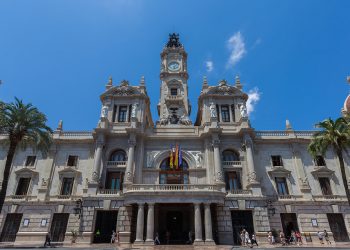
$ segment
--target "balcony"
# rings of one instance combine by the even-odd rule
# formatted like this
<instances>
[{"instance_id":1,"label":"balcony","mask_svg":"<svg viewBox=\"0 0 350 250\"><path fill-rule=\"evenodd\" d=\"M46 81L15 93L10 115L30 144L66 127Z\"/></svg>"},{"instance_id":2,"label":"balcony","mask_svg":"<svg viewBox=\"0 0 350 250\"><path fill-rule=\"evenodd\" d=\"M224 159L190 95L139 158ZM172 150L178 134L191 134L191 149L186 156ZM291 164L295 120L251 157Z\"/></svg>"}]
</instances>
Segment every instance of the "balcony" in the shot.
<instances>
[{"instance_id":1,"label":"balcony","mask_svg":"<svg viewBox=\"0 0 350 250\"><path fill-rule=\"evenodd\" d=\"M181 95L168 95L165 97L165 101L168 102L179 102L183 100L183 96Z\"/></svg>"},{"instance_id":2,"label":"balcony","mask_svg":"<svg viewBox=\"0 0 350 250\"><path fill-rule=\"evenodd\" d=\"M126 167L127 161L107 161L107 166L110 167Z\"/></svg>"},{"instance_id":3,"label":"balcony","mask_svg":"<svg viewBox=\"0 0 350 250\"><path fill-rule=\"evenodd\" d=\"M314 195L313 198L317 201L324 200L322 201L327 200L336 200L341 199L342 201L342 198L346 199L346 196L334 195Z\"/></svg>"},{"instance_id":4,"label":"balcony","mask_svg":"<svg viewBox=\"0 0 350 250\"><path fill-rule=\"evenodd\" d=\"M240 190L226 190L228 196L243 196L252 195L252 190L244 190L238 189Z\"/></svg>"},{"instance_id":5,"label":"balcony","mask_svg":"<svg viewBox=\"0 0 350 250\"><path fill-rule=\"evenodd\" d=\"M142 191L158 192L156 191L165 192L172 192L177 191L181 192L186 191L221 191L221 190L217 185L199 184L134 184L125 192L133 192L137 191L144 192Z\"/></svg>"},{"instance_id":6,"label":"balcony","mask_svg":"<svg viewBox=\"0 0 350 250\"><path fill-rule=\"evenodd\" d=\"M222 164L223 168L242 168L245 164L245 162L243 161L222 161Z\"/></svg>"},{"instance_id":7,"label":"balcony","mask_svg":"<svg viewBox=\"0 0 350 250\"><path fill-rule=\"evenodd\" d=\"M123 192L122 190L112 189L99 189L98 191L98 195L107 195L120 196L124 193Z\"/></svg>"}]
</instances>

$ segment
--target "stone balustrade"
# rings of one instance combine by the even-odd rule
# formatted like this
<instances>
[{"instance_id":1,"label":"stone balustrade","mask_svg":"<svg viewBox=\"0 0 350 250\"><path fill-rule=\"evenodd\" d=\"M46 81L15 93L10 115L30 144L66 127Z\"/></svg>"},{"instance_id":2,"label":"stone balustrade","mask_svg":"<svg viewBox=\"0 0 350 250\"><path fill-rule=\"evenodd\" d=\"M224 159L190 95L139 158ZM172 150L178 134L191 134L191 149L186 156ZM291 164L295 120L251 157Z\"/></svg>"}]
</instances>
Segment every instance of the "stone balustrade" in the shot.
<instances>
[{"instance_id":1,"label":"stone balustrade","mask_svg":"<svg viewBox=\"0 0 350 250\"><path fill-rule=\"evenodd\" d=\"M239 189L237 190L226 190L228 196L229 194L229 196L236 195L252 195L252 190L243 190Z\"/></svg>"},{"instance_id":2,"label":"stone balustrade","mask_svg":"<svg viewBox=\"0 0 350 250\"><path fill-rule=\"evenodd\" d=\"M243 161L222 161L222 166L225 168L238 168L236 167L240 168L244 166L245 164L245 162Z\"/></svg>"},{"instance_id":3,"label":"stone balustrade","mask_svg":"<svg viewBox=\"0 0 350 250\"><path fill-rule=\"evenodd\" d=\"M313 197L318 200L333 200L337 199L346 198L346 196L334 195L314 195Z\"/></svg>"},{"instance_id":4,"label":"stone balustrade","mask_svg":"<svg viewBox=\"0 0 350 250\"><path fill-rule=\"evenodd\" d=\"M177 191L221 191L220 187L216 185L204 184L133 184L127 189L129 190L125 190L125 193L130 192L141 191L139 192L150 191L150 192L157 191L165 191L163 192L172 191L170 192Z\"/></svg>"},{"instance_id":5,"label":"stone balustrade","mask_svg":"<svg viewBox=\"0 0 350 250\"><path fill-rule=\"evenodd\" d=\"M110 167L125 167L127 162L125 161L107 161L107 166Z\"/></svg>"},{"instance_id":6,"label":"stone balustrade","mask_svg":"<svg viewBox=\"0 0 350 250\"><path fill-rule=\"evenodd\" d=\"M121 196L123 192L121 191L123 190L111 189L99 189L98 192L98 194L105 195L114 195Z\"/></svg>"}]
</instances>

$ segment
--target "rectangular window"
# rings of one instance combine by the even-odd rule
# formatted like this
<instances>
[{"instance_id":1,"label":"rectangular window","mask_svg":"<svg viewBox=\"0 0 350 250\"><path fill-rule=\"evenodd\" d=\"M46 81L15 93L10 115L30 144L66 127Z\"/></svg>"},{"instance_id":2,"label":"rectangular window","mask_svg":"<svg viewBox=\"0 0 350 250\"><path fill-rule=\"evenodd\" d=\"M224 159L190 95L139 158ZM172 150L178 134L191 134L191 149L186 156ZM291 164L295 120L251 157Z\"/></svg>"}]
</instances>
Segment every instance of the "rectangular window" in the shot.
<instances>
[{"instance_id":1,"label":"rectangular window","mask_svg":"<svg viewBox=\"0 0 350 250\"><path fill-rule=\"evenodd\" d=\"M37 156L27 156L25 164L25 166L34 166L35 165L36 157Z\"/></svg>"},{"instance_id":2,"label":"rectangular window","mask_svg":"<svg viewBox=\"0 0 350 250\"><path fill-rule=\"evenodd\" d=\"M276 183L277 191L279 195L288 195L289 193L287 184L286 179L287 178L281 177L276 177L275 179Z\"/></svg>"},{"instance_id":3,"label":"rectangular window","mask_svg":"<svg viewBox=\"0 0 350 250\"><path fill-rule=\"evenodd\" d=\"M78 156L73 155L69 155L68 158L67 162L67 166L77 166L78 162Z\"/></svg>"},{"instance_id":4,"label":"rectangular window","mask_svg":"<svg viewBox=\"0 0 350 250\"><path fill-rule=\"evenodd\" d=\"M74 178L72 177L68 178L67 177L63 178L63 179L61 191L61 195L71 195L74 181Z\"/></svg>"},{"instance_id":5,"label":"rectangular window","mask_svg":"<svg viewBox=\"0 0 350 250\"><path fill-rule=\"evenodd\" d=\"M118 122L126 122L127 120L127 106L119 106L118 118Z\"/></svg>"},{"instance_id":6,"label":"rectangular window","mask_svg":"<svg viewBox=\"0 0 350 250\"><path fill-rule=\"evenodd\" d=\"M118 106L116 105L114 105L112 117L112 121L115 122L116 122L116 115Z\"/></svg>"},{"instance_id":7,"label":"rectangular window","mask_svg":"<svg viewBox=\"0 0 350 250\"><path fill-rule=\"evenodd\" d=\"M319 155L315 157L314 161L316 166L326 166L326 164L323 156Z\"/></svg>"},{"instance_id":8,"label":"rectangular window","mask_svg":"<svg viewBox=\"0 0 350 250\"><path fill-rule=\"evenodd\" d=\"M31 178L20 178L18 184L16 191L16 195L27 195L27 193L28 191Z\"/></svg>"},{"instance_id":9,"label":"rectangular window","mask_svg":"<svg viewBox=\"0 0 350 250\"><path fill-rule=\"evenodd\" d=\"M232 119L235 123L235 107L233 103L231 106L232 118Z\"/></svg>"},{"instance_id":10,"label":"rectangular window","mask_svg":"<svg viewBox=\"0 0 350 250\"><path fill-rule=\"evenodd\" d=\"M230 118L229 107L228 105L222 105L221 108L221 118L223 122L230 122Z\"/></svg>"},{"instance_id":11,"label":"rectangular window","mask_svg":"<svg viewBox=\"0 0 350 250\"><path fill-rule=\"evenodd\" d=\"M272 155L271 157L273 167L274 166L283 166L282 157L279 155Z\"/></svg>"},{"instance_id":12,"label":"rectangular window","mask_svg":"<svg viewBox=\"0 0 350 250\"><path fill-rule=\"evenodd\" d=\"M171 88L170 93L171 91L171 96L177 96L178 95L178 91L177 88Z\"/></svg>"},{"instance_id":13,"label":"rectangular window","mask_svg":"<svg viewBox=\"0 0 350 250\"><path fill-rule=\"evenodd\" d=\"M332 195L332 191L331 189L330 182L329 178L325 177L320 177L319 180L323 196L324 195Z\"/></svg>"},{"instance_id":14,"label":"rectangular window","mask_svg":"<svg viewBox=\"0 0 350 250\"><path fill-rule=\"evenodd\" d=\"M234 171L230 172L226 172L226 177L225 175L226 183L226 190L232 191L235 190L241 190L242 188L240 176L238 172Z\"/></svg>"},{"instance_id":15,"label":"rectangular window","mask_svg":"<svg viewBox=\"0 0 350 250\"><path fill-rule=\"evenodd\" d=\"M117 190L122 190L123 186L123 181L124 173L122 172L108 172L107 174L107 178L106 189Z\"/></svg>"}]
</instances>

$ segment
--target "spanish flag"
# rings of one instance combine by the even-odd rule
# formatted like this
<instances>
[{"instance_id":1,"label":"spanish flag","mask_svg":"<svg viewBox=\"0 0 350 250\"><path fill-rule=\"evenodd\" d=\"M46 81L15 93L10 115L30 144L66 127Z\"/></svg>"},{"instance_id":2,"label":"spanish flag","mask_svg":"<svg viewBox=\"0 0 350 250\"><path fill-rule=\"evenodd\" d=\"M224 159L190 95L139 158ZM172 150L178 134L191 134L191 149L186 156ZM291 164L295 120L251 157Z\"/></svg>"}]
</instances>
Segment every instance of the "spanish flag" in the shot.
<instances>
[{"instance_id":1,"label":"spanish flag","mask_svg":"<svg viewBox=\"0 0 350 250\"><path fill-rule=\"evenodd\" d=\"M169 165L171 169L172 169L174 165L173 162L174 162L173 159L173 148L171 145L170 154L170 161Z\"/></svg>"},{"instance_id":2,"label":"spanish flag","mask_svg":"<svg viewBox=\"0 0 350 250\"><path fill-rule=\"evenodd\" d=\"M175 158L174 165L176 168L177 170L179 166L178 162L179 163L178 161L179 157L179 150L178 145L176 145Z\"/></svg>"}]
</instances>

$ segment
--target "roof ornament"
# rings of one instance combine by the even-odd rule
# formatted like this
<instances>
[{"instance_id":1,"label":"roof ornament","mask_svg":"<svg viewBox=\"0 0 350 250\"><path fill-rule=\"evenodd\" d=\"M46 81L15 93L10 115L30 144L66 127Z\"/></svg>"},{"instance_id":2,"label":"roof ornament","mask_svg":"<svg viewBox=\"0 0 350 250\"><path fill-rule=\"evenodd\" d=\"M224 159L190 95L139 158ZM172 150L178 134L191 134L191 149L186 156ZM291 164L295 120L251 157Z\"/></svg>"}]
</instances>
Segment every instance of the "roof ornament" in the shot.
<instances>
[{"instance_id":1,"label":"roof ornament","mask_svg":"<svg viewBox=\"0 0 350 250\"><path fill-rule=\"evenodd\" d=\"M113 85L113 83L112 76L110 76L107 84L106 85L106 89L108 89L112 87Z\"/></svg>"},{"instance_id":2,"label":"roof ornament","mask_svg":"<svg viewBox=\"0 0 350 250\"><path fill-rule=\"evenodd\" d=\"M166 47L171 48L175 47L176 48L180 47L180 48L184 46L180 43L179 38L179 34L177 33L178 34L174 33L171 33L173 34L169 34L169 39L167 43L166 42Z\"/></svg>"},{"instance_id":3,"label":"roof ornament","mask_svg":"<svg viewBox=\"0 0 350 250\"><path fill-rule=\"evenodd\" d=\"M141 86L144 86L145 84L145 77L143 76L141 76L140 83Z\"/></svg>"},{"instance_id":4,"label":"roof ornament","mask_svg":"<svg viewBox=\"0 0 350 250\"><path fill-rule=\"evenodd\" d=\"M227 81L224 79L219 82L219 86L222 86L227 85Z\"/></svg>"},{"instance_id":5,"label":"roof ornament","mask_svg":"<svg viewBox=\"0 0 350 250\"><path fill-rule=\"evenodd\" d=\"M286 120L286 131L292 131L293 130L290 122L287 118Z\"/></svg>"},{"instance_id":6,"label":"roof ornament","mask_svg":"<svg viewBox=\"0 0 350 250\"><path fill-rule=\"evenodd\" d=\"M122 80L120 84L120 86L129 86L129 82L126 80Z\"/></svg>"},{"instance_id":7,"label":"roof ornament","mask_svg":"<svg viewBox=\"0 0 350 250\"><path fill-rule=\"evenodd\" d=\"M236 75L235 80L235 84L236 88L241 89L242 89L242 84L241 84L239 75Z\"/></svg>"},{"instance_id":8,"label":"roof ornament","mask_svg":"<svg viewBox=\"0 0 350 250\"><path fill-rule=\"evenodd\" d=\"M59 120L58 127L55 129L58 131L62 131L63 129L63 121L61 120Z\"/></svg>"}]
</instances>

